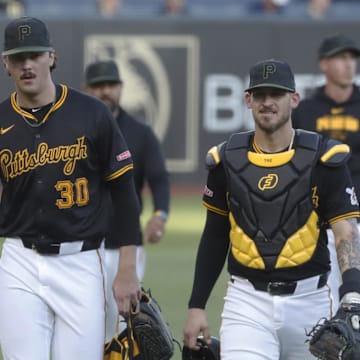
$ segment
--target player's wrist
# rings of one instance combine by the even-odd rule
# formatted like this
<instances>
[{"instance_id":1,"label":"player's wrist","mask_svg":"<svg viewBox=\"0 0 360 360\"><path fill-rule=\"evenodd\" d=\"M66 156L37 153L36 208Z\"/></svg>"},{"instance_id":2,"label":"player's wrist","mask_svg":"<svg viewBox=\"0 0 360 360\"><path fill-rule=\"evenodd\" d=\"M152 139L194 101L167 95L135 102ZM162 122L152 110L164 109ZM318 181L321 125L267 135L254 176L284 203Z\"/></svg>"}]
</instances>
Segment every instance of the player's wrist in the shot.
<instances>
[{"instance_id":1,"label":"player's wrist","mask_svg":"<svg viewBox=\"0 0 360 360\"><path fill-rule=\"evenodd\" d=\"M167 222L168 218L168 213L166 211L162 210L156 210L153 215L154 217L158 218L164 222Z\"/></svg>"},{"instance_id":2,"label":"player's wrist","mask_svg":"<svg viewBox=\"0 0 360 360\"><path fill-rule=\"evenodd\" d=\"M351 297L351 295L345 297L345 295L352 294L359 294L359 298L360 296L360 270L359 270L355 268L353 268L346 270L342 275L342 284L339 289L339 298L343 304L343 300L347 299Z\"/></svg>"}]
</instances>

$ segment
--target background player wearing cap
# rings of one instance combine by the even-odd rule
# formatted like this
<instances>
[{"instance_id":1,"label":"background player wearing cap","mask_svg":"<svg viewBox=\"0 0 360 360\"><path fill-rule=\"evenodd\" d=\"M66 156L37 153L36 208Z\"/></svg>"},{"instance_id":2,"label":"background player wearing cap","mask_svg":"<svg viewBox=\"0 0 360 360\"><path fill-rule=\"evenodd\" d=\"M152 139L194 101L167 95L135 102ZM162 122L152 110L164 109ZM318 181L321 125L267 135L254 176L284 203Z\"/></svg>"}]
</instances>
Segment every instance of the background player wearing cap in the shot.
<instances>
[{"instance_id":1,"label":"background player wearing cap","mask_svg":"<svg viewBox=\"0 0 360 360\"><path fill-rule=\"evenodd\" d=\"M46 25L38 19L26 17L14 20L6 26L3 60L7 72L14 80L16 92L0 104L0 159L3 190L0 212L0 235L5 237L0 265L0 342L4 359L35 360L54 360L103 359L105 308L105 285L102 241L109 228L107 206L110 193L117 219L115 233L121 252L118 271L113 286L119 312L125 316L129 313L131 301L135 306L140 294L140 286L136 273L136 249L135 242L139 229L139 208L132 175L133 164L129 150L108 108L100 101L66 86L54 83L50 72L55 66L55 55Z\"/></svg>"},{"instance_id":2,"label":"background player wearing cap","mask_svg":"<svg viewBox=\"0 0 360 360\"><path fill-rule=\"evenodd\" d=\"M334 141L330 142L316 133L292 129L291 112L299 103L299 95L295 89L294 76L287 63L270 59L255 64L250 71L250 85L245 91L245 101L253 116L255 124L255 131L233 134L228 141L209 150L207 161L209 171L203 199L208 212L197 255L195 275L184 332L184 344L195 349L196 336L203 332L205 339L209 339L209 327L205 310L206 302L228 254L228 271L230 275L222 316L220 335L222 360L251 360L268 359L297 360L314 359L307 348L305 330L311 330L315 319L332 316L331 300L326 282L330 267L325 228L318 225L328 221L335 235L340 265L345 281L340 291L341 295L354 292L360 297L360 245L356 219L359 215L358 205L346 164L349 147Z\"/></svg>"},{"instance_id":3,"label":"background player wearing cap","mask_svg":"<svg viewBox=\"0 0 360 360\"><path fill-rule=\"evenodd\" d=\"M113 60L90 63L85 70L85 91L92 95L97 97L109 106L118 124L131 152L134 164L134 175L136 190L140 202L142 206L142 192L146 182L149 186L152 195L154 214L147 223L144 233L145 240L150 243L157 243L164 234L166 221L168 217L170 192L169 179L161 146L150 126L137 120L131 116L119 105L124 82L120 78L117 65ZM118 253L118 249L114 240L114 234L110 234L105 241L106 267L109 278L113 278L116 272ZM106 337L107 341L113 337L115 329L115 322L117 318L116 305L111 296L107 314ZM145 269L145 254L142 244L142 235L139 231L137 255L137 268L138 276L142 280Z\"/></svg>"},{"instance_id":4,"label":"background player wearing cap","mask_svg":"<svg viewBox=\"0 0 360 360\"><path fill-rule=\"evenodd\" d=\"M351 157L348 165L351 173L358 200L360 195L360 88L354 84L357 66L357 59L360 55L360 49L353 39L343 34L337 34L328 37L323 40L319 48L319 67L325 78L325 85L315 88L312 96L301 101L299 105L294 111L292 116L294 127L318 132L326 136L343 142L351 147ZM333 263L332 272L329 281L335 285L341 282L341 276L336 259L336 252L334 248L334 239L330 229L328 233L329 246ZM336 294L333 301L338 302Z\"/></svg>"}]
</instances>

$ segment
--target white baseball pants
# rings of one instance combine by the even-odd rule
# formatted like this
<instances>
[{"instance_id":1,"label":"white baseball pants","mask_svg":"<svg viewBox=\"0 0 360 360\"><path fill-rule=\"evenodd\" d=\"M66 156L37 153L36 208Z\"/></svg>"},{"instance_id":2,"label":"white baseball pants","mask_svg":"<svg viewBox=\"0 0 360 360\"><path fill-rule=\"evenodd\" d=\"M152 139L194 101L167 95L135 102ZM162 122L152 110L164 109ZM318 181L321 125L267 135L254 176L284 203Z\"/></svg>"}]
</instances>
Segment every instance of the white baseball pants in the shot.
<instances>
[{"instance_id":1,"label":"white baseball pants","mask_svg":"<svg viewBox=\"0 0 360 360\"><path fill-rule=\"evenodd\" d=\"M103 356L105 325L105 281L102 261L103 255L103 249L86 251L68 255L40 255L34 251L23 247L21 240L17 239L7 238L4 242L0 264L0 341L4 360L72 360L86 359L91 360L102 360Z\"/></svg>"},{"instance_id":2,"label":"white baseball pants","mask_svg":"<svg viewBox=\"0 0 360 360\"><path fill-rule=\"evenodd\" d=\"M273 296L263 291L257 291L248 280L236 277L233 282L229 280L225 301L220 332L221 350L221 360L311 360L315 359L308 350L305 331L310 331L321 317L330 317L331 301L328 285L317 290L318 277L303 280L292 295Z\"/></svg>"}]
</instances>

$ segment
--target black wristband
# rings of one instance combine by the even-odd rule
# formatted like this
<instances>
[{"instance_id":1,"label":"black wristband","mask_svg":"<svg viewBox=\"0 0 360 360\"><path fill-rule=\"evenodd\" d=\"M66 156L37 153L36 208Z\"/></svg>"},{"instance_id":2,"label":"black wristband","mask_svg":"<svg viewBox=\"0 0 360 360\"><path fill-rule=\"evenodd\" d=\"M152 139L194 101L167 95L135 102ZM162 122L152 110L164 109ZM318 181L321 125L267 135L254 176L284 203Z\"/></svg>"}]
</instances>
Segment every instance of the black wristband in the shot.
<instances>
[{"instance_id":1,"label":"black wristband","mask_svg":"<svg viewBox=\"0 0 360 360\"><path fill-rule=\"evenodd\" d=\"M339 287L339 299L341 300L343 296L347 293L351 292L355 292L360 293L360 270L359 270L355 268L351 268L351 269L345 271L342 275L343 284Z\"/></svg>"}]
</instances>

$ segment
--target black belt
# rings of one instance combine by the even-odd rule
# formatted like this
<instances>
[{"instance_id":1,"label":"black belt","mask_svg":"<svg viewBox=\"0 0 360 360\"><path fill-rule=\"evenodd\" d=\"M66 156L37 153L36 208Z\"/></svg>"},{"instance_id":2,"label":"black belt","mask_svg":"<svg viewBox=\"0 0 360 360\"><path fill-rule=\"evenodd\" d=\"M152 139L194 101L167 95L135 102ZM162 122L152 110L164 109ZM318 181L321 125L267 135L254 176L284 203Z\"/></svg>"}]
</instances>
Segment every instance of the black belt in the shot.
<instances>
[{"instance_id":1,"label":"black belt","mask_svg":"<svg viewBox=\"0 0 360 360\"><path fill-rule=\"evenodd\" d=\"M298 281L289 281L285 282L273 281L268 282L248 279L252 284L256 290L263 291L275 296L278 295L290 295L294 293L298 284ZM317 289L319 289L326 285L328 277L328 272L323 274L319 275L319 279L317 285Z\"/></svg>"},{"instance_id":2,"label":"black belt","mask_svg":"<svg viewBox=\"0 0 360 360\"><path fill-rule=\"evenodd\" d=\"M40 244L36 244L32 242L27 240L21 239L22 242L25 248L31 249L42 255L56 255L61 253L61 245L66 243L58 243ZM92 240L84 240L82 241L83 243L79 252L98 249L100 246L103 239L101 237L100 239Z\"/></svg>"}]
</instances>

